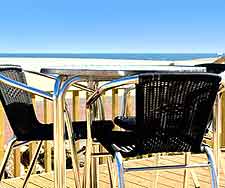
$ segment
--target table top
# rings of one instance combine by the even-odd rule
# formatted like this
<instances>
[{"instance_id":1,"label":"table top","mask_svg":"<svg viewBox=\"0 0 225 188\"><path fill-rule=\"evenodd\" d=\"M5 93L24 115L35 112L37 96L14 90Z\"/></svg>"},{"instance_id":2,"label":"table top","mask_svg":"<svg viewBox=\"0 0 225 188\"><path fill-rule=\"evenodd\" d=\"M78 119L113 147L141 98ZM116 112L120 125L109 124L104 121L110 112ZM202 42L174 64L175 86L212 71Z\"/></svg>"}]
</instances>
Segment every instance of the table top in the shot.
<instances>
[{"instance_id":1,"label":"table top","mask_svg":"<svg viewBox=\"0 0 225 188\"><path fill-rule=\"evenodd\" d=\"M150 72L202 72L206 72L206 68L204 67L182 66L166 66L144 65L101 65L97 64L99 65L92 65L60 66L60 65L43 68L41 70L42 73L50 74L54 74L70 76L79 76L83 78L84 78L88 77L89 79L94 78L92 79L104 80L116 78L137 73Z\"/></svg>"},{"instance_id":2,"label":"table top","mask_svg":"<svg viewBox=\"0 0 225 188\"><path fill-rule=\"evenodd\" d=\"M207 72L214 73L218 74L224 72L225 70L225 64L208 63L204 63L206 64L199 64L194 66L205 67L206 67L207 71Z\"/></svg>"}]
</instances>

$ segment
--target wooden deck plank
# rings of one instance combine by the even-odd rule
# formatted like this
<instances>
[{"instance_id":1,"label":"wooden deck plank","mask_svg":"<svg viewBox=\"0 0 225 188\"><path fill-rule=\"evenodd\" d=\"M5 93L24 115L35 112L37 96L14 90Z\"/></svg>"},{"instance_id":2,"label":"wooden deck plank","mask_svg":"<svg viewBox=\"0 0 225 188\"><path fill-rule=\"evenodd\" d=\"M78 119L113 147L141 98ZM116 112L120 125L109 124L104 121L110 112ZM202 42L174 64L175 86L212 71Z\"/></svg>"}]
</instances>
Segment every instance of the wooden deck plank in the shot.
<instances>
[{"instance_id":1,"label":"wooden deck plank","mask_svg":"<svg viewBox=\"0 0 225 188\"><path fill-rule=\"evenodd\" d=\"M16 188L6 183L2 182L0 182L0 187L3 188Z\"/></svg>"},{"instance_id":2,"label":"wooden deck plank","mask_svg":"<svg viewBox=\"0 0 225 188\"><path fill-rule=\"evenodd\" d=\"M210 173L209 168L200 168L195 170L197 172L195 173L199 175L199 179L200 178L202 177L202 181L205 181L207 178L209 183L210 181ZM203 163L203 162L207 163L207 159L205 155L192 155L191 160L192 163ZM225 178L222 169L220 169L220 186L224 186L225 188ZM176 161L178 162L182 162L182 160L181 156L177 156L179 157L176 157ZM171 161L174 159L167 159Z\"/></svg>"},{"instance_id":3,"label":"wooden deck plank","mask_svg":"<svg viewBox=\"0 0 225 188\"><path fill-rule=\"evenodd\" d=\"M137 172L139 173L134 172L130 172L125 174L125 178L126 184L128 183L132 183L137 186L142 187L149 187L152 183L152 172L149 171L149 174L146 175L146 172ZM172 185L168 186L167 182L165 182L169 180L165 179L167 180L162 182L159 182L158 187L173 187ZM133 160L129 161L129 165L125 165L128 166L141 166L143 165L138 165L137 162L138 161L140 160L135 161L137 160L131 161Z\"/></svg>"},{"instance_id":4,"label":"wooden deck plank","mask_svg":"<svg viewBox=\"0 0 225 188\"><path fill-rule=\"evenodd\" d=\"M44 174L41 174L40 177L44 179L46 179L46 182L48 180L50 185L53 187L54 187L54 174L52 173L48 173ZM66 187L70 188L74 188L74 184L73 180L67 178L66 181Z\"/></svg>"},{"instance_id":5,"label":"wooden deck plank","mask_svg":"<svg viewBox=\"0 0 225 188\"><path fill-rule=\"evenodd\" d=\"M199 169L194 169L199 180L201 185L205 187L207 183L209 186L210 184L210 173L208 168L197 168ZM181 169L179 170L174 170L160 171L160 177L165 175L165 177L170 178L174 181L178 181L182 182L183 180L183 170ZM181 164L184 160L183 156L176 156L176 161L173 160L175 159L171 156L163 156L162 158L161 156L160 164L162 165ZM145 159L147 160L140 160L136 162L136 165L149 165L149 159ZM192 164L194 162L207 162L206 157L204 161L204 158L201 159L198 155L197 157L195 156L194 160L195 161L191 160ZM225 187L225 179L223 174L221 174L220 177L220 187ZM193 186L193 183L190 175L190 179L192 183L191 185ZM146 172L146 174L151 174L148 172Z\"/></svg>"},{"instance_id":6,"label":"wooden deck plank","mask_svg":"<svg viewBox=\"0 0 225 188\"><path fill-rule=\"evenodd\" d=\"M166 170L160 171L159 176L157 187L160 188L171 188L182 187L184 170L182 169L178 169L174 170ZM126 187L131 188L147 188L151 187L153 179L152 172L154 171L147 171L143 172L129 172L125 174ZM44 173L39 175L34 175L31 177L27 188L54 188L54 178L53 173ZM199 169L194 169L199 181L201 187L207 188L211 188L210 173L208 168L197 168ZM184 155L177 155L175 156L162 156L160 160L160 165L183 164L184 162ZM23 178L14 178L12 179L7 179L0 183L1 188L18 188L22 187ZM132 166L134 167L147 165L148 167L154 163L154 158L147 158L145 159L140 159L125 161L125 166ZM110 187L109 181L109 177L106 165L100 165L100 188L106 188ZM74 183L73 172L70 170L67 171L66 182L67 188L75 188ZM191 163L201 162L207 162L206 156L202 155L192 155L191 159ZM225 188L225 177L221 172L220 179L220 188ZM195 186L190 175L188 184L190 188ZM223 160L225 155L223 153ZM82 169L81 172L82 175Z\"/></svg>"},{"instance_id":7,"label":"wooden deck plank","mask_svg":"<svg viewBox=\"0 0 225 188\"><path fill-rule=\"evenodd\" d=\"M4 180L3 181L4 183L14 188L18 188L22 187L24 179L23 181L23 178L10 178L12 179ZM42 185L34 184L30 182L29 182L27 186L27 188L41 188L44 186ZM39 178L39 176L35 175L33 175L37 177L35 178ZM32 178L34 178L33 176Z\"/></svg>"},{"instance_id":8,"label":"wooden deck plank","mask_svg":"<svg viewBox=\"0 0 225 188\"><path fill-rule=\"evenodd\" d=\"M29 181L31 183L35 184L42 185L42 188L53 188L54 186L54 181L52 181L41 176L37 176L39 177L37 178L33 176L32 176Z\"/></svg>"},{"instance_id":9,"label":"wooden deck plank","mask_svg":"<svg viewBox=\"0 0 225 188\"><path fill-rule=\"evenodd\" d=\"M162 186L172 187L176 187L183 182L183 179L180 177L184 177L183 176L182 170L181 170L174 170L170 172L173 172L172 174L169 172L165 171L160 171L159 176L159 178L158 185L162 184ZM149 166L153 164L153 159L149 158L151 159L138 160L135 160L132 165L133 166L139 167L142 166ZM152 175L153 171L144 171L146 172L141 172L142 173L141 177L146 179L147 180L151 180L151 182L153 177ZM140 171L139 173L134 172L134 173L136 176L140 176ZM178 172L176 174L174 171ZM176 180L178 179L179 181Z\"/></svg>"}]
</instances>

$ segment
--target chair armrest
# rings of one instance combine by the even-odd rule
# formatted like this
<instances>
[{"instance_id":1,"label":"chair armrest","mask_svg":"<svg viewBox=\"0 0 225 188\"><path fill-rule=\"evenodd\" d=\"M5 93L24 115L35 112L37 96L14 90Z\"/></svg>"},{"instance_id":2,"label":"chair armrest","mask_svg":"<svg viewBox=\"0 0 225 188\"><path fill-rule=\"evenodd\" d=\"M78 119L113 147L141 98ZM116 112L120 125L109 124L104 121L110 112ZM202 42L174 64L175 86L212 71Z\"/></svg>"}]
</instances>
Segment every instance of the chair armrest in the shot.
<instances>
[{"instance_id":1,"label":"chair armrest","mask_svg":"<svg viewBox=\"0 0 225 188\"><path fill-rule=\"evenodd\" d=\"M87 106L87 107L94 103L101 95L104 92L124 85L137 84L139 79L138 75L132 75L134 76L129 76L114 80L107 83L98 88L88 99L86 104Z\"/></svg>"},{"instance_id":2,"label":"chair armrest","mask_svg":"<svg viewBox=\"0 0 225 188\"><path fill-rule=\"evenodd\" d=\"M24 70L22 71L26 72L30 74L34 74L40 76L42 76L48 78L52 80L56 80L57 77L53 75L46 74L38 72L28 70Z\"/></svg>"},{"instance_id":3,"label":"chair armrest","mask_svg":"<svg viewBox=\"0 0 225 188\"><path fill-rule=\"evenodd\" d=\"M53 100L53 98L52 94L49 93L41 90L37 88L29 86L25 84L9 78L5 76L0 74L0 82L1 82L10 86L13 87L29 92L29 93L37 95L50 100Z\"/></svg>"},{"instance_id":4,"label":"chair armrest","mask_svg":"<svg viewBox=\"0 0 225 188\"><path fill-rule=\"evenodd\" d=\"M31 74L34 74L40 76L44 76L42 77L48 78L52 80L56 80L57 78L57 76L53 75L46 74L38 72L27 70L25 70L23 71ZM74 83L71 85L82 90L92 93L94 93L95 90L94 90L83 85L78 83Z\"/></svg>"}]
</instances>

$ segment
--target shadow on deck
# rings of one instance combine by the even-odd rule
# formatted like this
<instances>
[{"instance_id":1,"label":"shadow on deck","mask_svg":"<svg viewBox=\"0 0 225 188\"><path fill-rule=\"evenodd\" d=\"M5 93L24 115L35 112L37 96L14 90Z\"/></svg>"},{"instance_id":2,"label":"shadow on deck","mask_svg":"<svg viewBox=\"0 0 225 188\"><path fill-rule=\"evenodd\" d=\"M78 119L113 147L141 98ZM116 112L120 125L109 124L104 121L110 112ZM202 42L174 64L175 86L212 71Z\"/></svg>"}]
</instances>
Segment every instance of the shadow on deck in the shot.
<instances>
[{"instance_id":1,"label":"shadow on deck","mask_svg":"<svg viewBox=\"0 0 225 188\"><path fill-rule=\"evenodd\" d=\"M126 187L131 188L147 188L151 187L153 178L154 178L153 173L155 171L146 171L144 172L130 172L125 174ZM172 170L160 171L159 175L158 184L157 184L159 188L183 187L183 180L184 170L181 169L177 170ZM54 186L53 173L44 173L39 175L34 175L31 177L27 188L53 188ZM210 177L210 173L208 168L199 168L197 169L193 169L198 179L200 186L206 188L211 187ZM173 156L162 156L160 159L160 165L180 164L184 163L184 155L175 155ZM18 188L22 187L23 177L17 177L19 178L5 179L1 184L1 188ZM106 165L100 165L100 188L106 188L110 187L109 181L109 177L107 171ZM150 165L154 163L154 158L153 158L138 160L140 159L134 160L130 160L128 164L135 166ZM66 182L68 188L73 188L74 186L73 178L73 174L70 169L67 172L67 178ZM191 163L196 162L206 162L206 155L192 155L191 159ZM220 169L220 188L225 188L225 176ZM189 175L188 187L195 187L192 177L190 172ZM222 158L225 159L225 153L223 153Z\"/></svg>"}]
</instances>

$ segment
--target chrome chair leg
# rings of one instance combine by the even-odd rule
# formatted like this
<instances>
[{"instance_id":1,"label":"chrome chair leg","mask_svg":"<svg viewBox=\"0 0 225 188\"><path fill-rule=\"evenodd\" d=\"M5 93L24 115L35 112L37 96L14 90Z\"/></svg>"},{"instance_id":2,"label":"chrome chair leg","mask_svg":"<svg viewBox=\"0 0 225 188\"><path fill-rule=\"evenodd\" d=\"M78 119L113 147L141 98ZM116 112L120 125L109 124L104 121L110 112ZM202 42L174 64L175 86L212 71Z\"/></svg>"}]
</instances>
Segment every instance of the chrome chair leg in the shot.
<instances>
[{"instance_id":1,"label":"chrome chair leg","mask_svg":"<svg viewBox=\"0 0 225 188\"><path fill-rule=\"evenodd\" d=\"M37 146L35 154L32 159L30 163L30 165L27 173L23 184L23 188L26 188L27 186L28 180L33 170L35 164L37 160L38 156L40 152L41 147L43 143L43 141L39 141L38 145Z\"/></svg>"},{"instance_id":2,"label":"chrome chair leg","mask_svg":"<svg viewBox=\"0 0 225 188\"><path fill-rule=\"evenodd\" d=\"M123 165L122 158L121 154L118 152L115 153L115 158L117 166L118 178L118 188L125 188L124 177L124 169Z\"/></svg>"},{"instance_id":3,"label":"chrome chair leg","mask_svg":"<svg viewBox=\"0 0 225 188\"><path fill-rule=\"evenodd\" d=\"M0 181L1 181L4 174L4 171L8 160L10 155L13 148L13 146L17 140L16 136L15 135L11 138L10 138L9 142L8 142L6 150L1 164L0 169Z\"/></svg>"},{"instance_id":4,"label":"chrome chair leg","mask_svg":"<svg viewBox=\"0 0 225 188\"><path fill-rule=\"evenodd\" d=\"M90 172L91 174L91 158L92 150L92 146L93 142L92 144L91 129L91 110L88 106L86 109L87 128L87 134L86 145L85 162L84 171L83 180L83 184L85 188L86 188L90 187L91 183Z\"/></svg>"},{"instance_id":5,"label":"chrome chair leg","mask_svg":"<svg viewBox=\"0 0 225 188\"><path fill-rule=\"evenodd\" d=\"M212 151L208 146L203 146L203 150L206 152L209 164L211 176L212 182L212 188L218 188L218 177L217 175L215 162Z\"/></svg>"},{"instance_id":6,"label":"chrome chair leg","mask_svg":"<svg viewBox=\"0 0 225 188\"><path fill-rule=\"evenodd\" d=\"M75 141L73 128L72 125L71 120L68 113L69 113L67 109L66 108L64 115L65 115L66 129L67 127L68 137L70 143L72 158L73 170L74 174L75 184L76 188L80 188L81 187L80 180L79 167L77 153L76 149L76 145Z\"/></svg>"},{"instance_id":7,"label":"chrome chair leg","mask_svg":"<svg viewBox=\"0 0 225 188\"><path fill-rule=\"evenodd\" d=\"M115 173L115 167L114 169L112 158L108 157L107 158L107 165L109 173L110 182L111 188L115 188L116 187L116 183L115 180L116 182Z\"/></svg>"},{"instance_id":8,"label":"chrome chair leg","mask_svg":"<svg viewBox=\"0 0 225 188\"><path fill-rule=\"evenodd\" d=\"M92 157L91 162L91 187L94 188L99 188L98 182L99 183L98 179L99 177L98 171L99 163L98 165L99 161L99 157ZM95 153L96 146L93 147L93 152Z\"/></svg>"}]
</instances>

